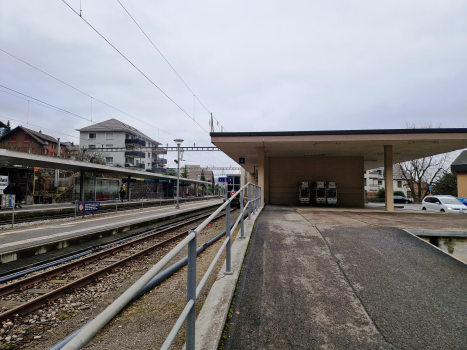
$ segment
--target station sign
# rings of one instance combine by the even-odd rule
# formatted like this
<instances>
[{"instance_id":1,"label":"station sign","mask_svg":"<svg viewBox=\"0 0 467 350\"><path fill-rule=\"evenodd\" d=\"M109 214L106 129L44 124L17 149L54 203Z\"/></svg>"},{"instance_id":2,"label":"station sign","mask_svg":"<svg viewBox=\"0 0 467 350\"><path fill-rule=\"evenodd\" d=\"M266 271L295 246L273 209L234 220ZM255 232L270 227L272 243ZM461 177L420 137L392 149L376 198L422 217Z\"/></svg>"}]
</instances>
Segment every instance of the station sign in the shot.
<instances>
[{"instance_id":1,"label":"station sign","mask_svg":"<svg viewBox=\"0 0 467 350\"><path fill-rule=\"evenodd\" d=\"M11 194L3 194L2 197L2 202L1 204L2 208L13 208L15 205L15 195Z\"/></svg>"},{"instance_id":2,"label":"station sign","mask_svg":"<svg viewBox=\"0 0 467 350\"><path fill-rule=\"evenodd\" d=\"M100 202L78 202L77 205L77 212L81 213L88 212L96 211L100 210Z\"/></svg>"},{"instance_id":3,"label":"station sign","mask_svg":"<svg viewBox=\"0 0 467 350\"><path fill-rule=\"evenodd\" d=\"M225 182L226 181L225 177L219 177L218 180L218 182Z\"/></svg>"}]
</instances>

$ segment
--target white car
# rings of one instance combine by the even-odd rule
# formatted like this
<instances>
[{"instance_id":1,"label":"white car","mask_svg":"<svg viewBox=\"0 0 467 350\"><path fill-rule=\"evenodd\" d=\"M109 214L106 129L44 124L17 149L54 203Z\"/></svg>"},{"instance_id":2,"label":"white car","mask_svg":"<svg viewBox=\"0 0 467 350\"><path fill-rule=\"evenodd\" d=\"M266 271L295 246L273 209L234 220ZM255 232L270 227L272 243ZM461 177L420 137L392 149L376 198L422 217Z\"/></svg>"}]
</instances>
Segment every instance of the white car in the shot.
<instances>
[{"instance_id":1,"label":"white car","mask_svg":"<svg viewBox=\"0 0 467 350\"><path fill-rule=\"evenodd\" d=\"M452 196L428 196L423 199L421 206L422 211L423 210L440 212L453 213L467 213L467 206L460 201L456 198Z\"/></svg>"}]
</instances>

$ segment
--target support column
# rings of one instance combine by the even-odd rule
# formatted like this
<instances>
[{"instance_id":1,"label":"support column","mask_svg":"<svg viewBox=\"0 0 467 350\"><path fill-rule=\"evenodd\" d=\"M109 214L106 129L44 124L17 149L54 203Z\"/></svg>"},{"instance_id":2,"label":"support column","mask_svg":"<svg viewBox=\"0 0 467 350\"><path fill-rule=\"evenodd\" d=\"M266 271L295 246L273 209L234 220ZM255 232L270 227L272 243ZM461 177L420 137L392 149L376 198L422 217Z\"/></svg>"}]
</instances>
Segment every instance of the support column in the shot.
<instances>
[{"instance_id":1,"label":"support column","mask_svg":"<svg viewBox=\"0 0 467 350\"><path fill-rule=\"evenodd\" d=\"M131 198L130 191L131 176L128 176L127 181L127 196L129 202Z\"/></svg>"},{"instance_id":2,"label":"support column","mask_svg":"<svg viewBox=\"0 0 467 350\"><path fill-rule=\"evenodd\" d=\"M80 191L79 200L83 202L84 202L84 190L85 176L85 172L86 171L82 170L80 172Z\"/></svg>"},{"instance_id":3,"label":"support column","mask_svg":"<svg viewBox=\"0 0 467 350\"><path fill-rule=\"evenodd\" d=\"M264 204L269 202L269 159L265 156L264 147L259 147L258 150L258 186L262 188L261 206L264 206Z\"/></svg>"},{"instance_id":4,"label":"support column","mask_svg":"<svg viewBox=\"0 0 467 350\"><path fill-rule=\"evenodd\" d=\"M385 181L385 205L386 211L394 212L394 206L393 173L393 158L392 145L384 145L384 171L385 177L384 175Z\"/></svg>"}]
</instances>

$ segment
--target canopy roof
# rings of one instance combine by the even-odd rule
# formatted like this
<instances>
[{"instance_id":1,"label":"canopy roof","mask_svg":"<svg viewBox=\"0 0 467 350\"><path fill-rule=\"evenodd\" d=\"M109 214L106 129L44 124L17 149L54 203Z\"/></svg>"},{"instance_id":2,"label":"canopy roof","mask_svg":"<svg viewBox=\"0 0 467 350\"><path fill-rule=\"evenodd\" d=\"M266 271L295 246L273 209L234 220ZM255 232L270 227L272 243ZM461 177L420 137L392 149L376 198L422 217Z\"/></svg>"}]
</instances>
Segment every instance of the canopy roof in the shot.
<instances>
[{"instance_id":1,"label":"canopy roof","mask_svg":"<svg viewBox=\"0 0 467 350\"><path fill-rule=\"evenodd\" d=\"M169 179L176 180L177 176L171 176L155 173L111 166L91 163L41 155L32 154L8 150L4 149L0 149L0 163L5 164L55 169L103 173L110 173L118 176L149 179ZM181 176L180 181L186 183L210 184L210 182L188 179L182 178Z\"/></svg>"},{"instance_id":2,"label":"canopy roof","mask_svg":"<svg viewBox=\"0 0 467 350\"><path fill-rule=\"evenodd\" d=\"M258 165L258 147L264 147L266 157L301 157L324 156L360 156L364 158L365 170L377 168L384 165L384 145L393 145L393 162L397 163L457 150L467 148L467 128L439 128L435 129L393 129L371 130L309 131L275 132L216 132L210 134L212 143L238 163L240 158L245 158L245 163L241 166L253 174L254 167Z\"/></svg>"}]
</instances>

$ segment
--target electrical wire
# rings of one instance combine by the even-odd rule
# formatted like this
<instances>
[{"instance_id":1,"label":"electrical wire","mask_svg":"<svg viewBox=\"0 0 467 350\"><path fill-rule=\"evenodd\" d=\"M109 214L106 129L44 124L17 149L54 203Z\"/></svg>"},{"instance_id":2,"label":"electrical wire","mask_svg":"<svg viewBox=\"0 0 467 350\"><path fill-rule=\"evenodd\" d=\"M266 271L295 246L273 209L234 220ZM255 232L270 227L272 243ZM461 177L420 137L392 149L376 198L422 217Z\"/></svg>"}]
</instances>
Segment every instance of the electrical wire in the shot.
<instances>
[{"instance_id":1,"label":"electrical wire","mask_svg":"<svg viewBox=\"0 0 467 350\"><path fill-rule=\"evenodd\" d=\"M0 48L0 51L31 67L63 84L101 103L121 113L141 122L154 128L158 130L178 138L179 136L173 134L167 131L161 129L155 126L129 114L103 101L94 97L79 89L58 78L27 62Z\"/></svg>"},{"instance_id":2,"label":"electrical wire","mask_svg":"<svg viewBox=\"0 0 467 350\"><path fill-rule=\"evenodd\" d=\"M118 2L133 21L153 46L174 72L193 95L196 100L201 104L208 113L211 113L208 109L196 95L179 74L162 53L159 49L149 37L146 33L137 22L134 18L124 6L121 2L120 0L117 0Z\"/></svg>"},{"instance_id":3,"label":"electrical wire","mask_svg":"<svg viewBox=\"0 0 467 350\"><path fill-rule=\"evenodd\" d=\"M64 3L91 28L103 39L116 51L129 63L142 75L177 107L186 115L192 120L204 131L208 134L210 133L204 128L195 120L178 104L166 93L156 84L140 69L120 51L107 39L96 29L77 12L64 0L61 1Z\"/></svg>"},{"instance_id":4,"label":"electrical wire","mask_svg":"<svg viewBox=\"0 0 467 350\"><path fill-rule=\"evenodd\" d=\"M149 37L146 33L134 18L124 6L121 2L120 0L117 0L118 2L140 30L162 57L170 67L183 83L192 94L195 99L199 102L208 113L212 114L199 98L195 94L192 90L179 74L162 53L159 49ZM212 116L213 120L215 120L219 125L220 121L213 116ZM193 120L195 120L195 117L193 113ZM220 126L219 128L220 132L222 129Z\"/></svg>"},{"instance_id":5,"label":"electrical wire","mask_svg":"<svg viewBox=\"0 0 467 350\"><path fill-rule=\"evenodd\" d=\"M55 106L53 105L32 97L2 85L0 85L0 87L7 89L16 93L27 97L36 100L34 101L30 101L30 100L20 96L15 95L6 91L4 91L0 89L0 92L2 92L21 99L28 101L28 103L31 102L41 106L49 108L56 111L67 113L73 116L75 116L87 121L94 122L90 119L83 117L71 112ZM102 126L105 128L112 130L110 127ZM175 137L179 137L175 135L167 132L169 134ZM187 140L189 142L194 143L193 141ZM166 132L164 130L158 129L158 130ZM155 141L161 144L163 144L158 141ZM142 132L137 131L140 133ZM39 102L34 102L37 101Z\"/></svg>"},{"instance_id":6,"label":"electrical wire","mask_svg":"<svg viewBox=\"0 0 467 350\"><path fill-rule=\"evenodd\" d=\"M39 128L41 130L45 130L49 131L63 135L79 140L81 145L81 141L84 141L84 143L95 143L86 139L76 136L72 135L59 131L41 126L39 125L29 123L26 125ZM21 122L23 125L25 121L17 119L0 115L0 118L10 121L15 121L19 127ZM208 163L197 158L190 156L188 156L192 158L187 158L187 160L192 160L208 166ZM93 150L98 151L99 151L99 147L97 147ZM104 154L107 152L103 152ZM223 163L226 164L228 163Z\"/></svg>"}]
</instances>

